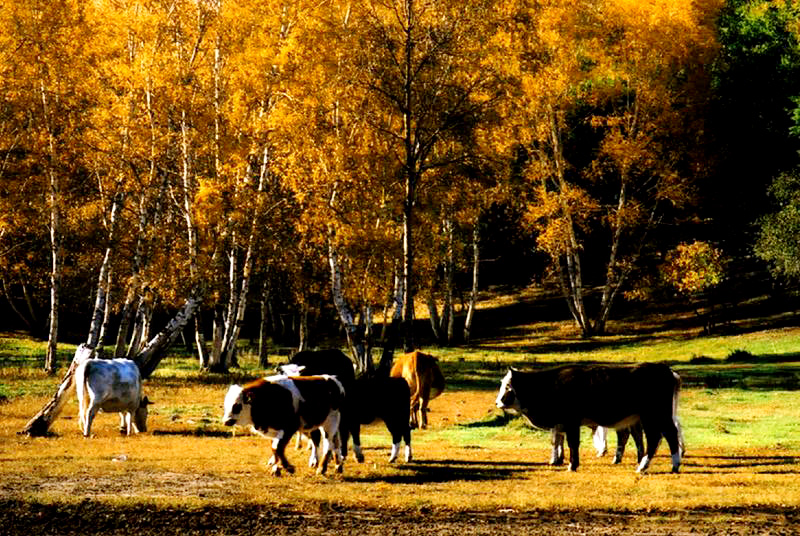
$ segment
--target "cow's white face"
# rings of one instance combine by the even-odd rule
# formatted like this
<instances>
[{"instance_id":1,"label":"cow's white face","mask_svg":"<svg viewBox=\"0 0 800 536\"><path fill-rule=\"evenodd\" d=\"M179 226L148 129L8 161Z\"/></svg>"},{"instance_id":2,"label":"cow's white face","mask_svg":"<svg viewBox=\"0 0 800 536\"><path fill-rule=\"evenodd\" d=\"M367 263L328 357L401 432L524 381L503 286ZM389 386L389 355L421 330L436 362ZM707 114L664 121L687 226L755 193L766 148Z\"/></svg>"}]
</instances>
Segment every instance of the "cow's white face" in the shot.
<instances>
[{"instance_id":1,"label":"cow's white face","mask_svg":"<svg viewBox=\"0 0 800 536\"><path fill-rule=\"evenodd\" d=\"M496 401L496 407L505 411L519 411L520 409L519 401L511 383L512 381L512 372L510 369L504 378L503 378Z\"/></svg>"},{"instance_id":2,"label":"cow's white face","mask_svg":"<svg viewBox=\"0 0 800 536\"><path fill-rule=\"evenodd\" d=\"M223 424L227 426L232 426L236 424L244 425L248 425L252 424L250 404L244 402L243 390L241 386L237 385L231 385L225 397L224 406L224 411L222 419Z\"/></svg>"}]
</instances>

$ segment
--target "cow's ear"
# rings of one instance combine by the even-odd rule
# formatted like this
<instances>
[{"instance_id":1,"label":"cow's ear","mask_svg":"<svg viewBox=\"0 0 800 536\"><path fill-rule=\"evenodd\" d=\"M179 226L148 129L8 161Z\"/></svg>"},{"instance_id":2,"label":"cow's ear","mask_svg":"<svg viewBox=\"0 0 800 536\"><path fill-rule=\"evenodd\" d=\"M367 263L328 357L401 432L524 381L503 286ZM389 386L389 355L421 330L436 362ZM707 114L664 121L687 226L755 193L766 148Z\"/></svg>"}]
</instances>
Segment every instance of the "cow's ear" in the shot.
<instances>
[{"instance_id":1,"label":"cow's ear","mask_svg":"<svg viewBox=\"0 0 800 536\"><path fill-rule=\"evenodd\" d=\"M243 391L242 394L242 399L243 403L247 404L251 404L252 395L250 391Z\"/></svg>"},{"instance_id":2,"label":"cow's ear","mask_svg":"<svg viewBox=\"0 0 800 536\"><path fill-rule=\"evenodd\" d=\"M146 396L144 396L141 401L141 404L145 406L154 404L154 402L150 401L148 397Z\"/></svg>"}]
</instances>

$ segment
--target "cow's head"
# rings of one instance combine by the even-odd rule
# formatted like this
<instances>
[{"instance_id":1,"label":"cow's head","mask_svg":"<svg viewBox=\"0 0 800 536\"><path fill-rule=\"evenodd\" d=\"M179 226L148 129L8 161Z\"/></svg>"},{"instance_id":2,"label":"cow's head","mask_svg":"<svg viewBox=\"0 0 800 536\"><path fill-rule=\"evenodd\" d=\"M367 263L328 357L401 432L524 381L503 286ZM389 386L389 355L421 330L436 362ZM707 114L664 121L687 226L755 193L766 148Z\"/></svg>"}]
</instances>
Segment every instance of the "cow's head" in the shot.
<instances>
[{"instance_id":1,"label":"cow's head","mask_svg":"<svg viewBox=\"0 0 800 536\"><path fill-rule=\"evenodd\" d=\"M520 403L513 386L513 380L514 370L510 368L505 377L503 378L496 401L496 405L499 409L516 411L520 411Z\"/></svg>"},{"instance_id":2,"label":"cow's head","mask_svg":"<svg viewBox=\"0 0 800 536\"><path fill-rule=\"evenodd\" d=\"M146 432L147 430L148 406L153 403L145 396L141 398L139 406L134 413L134 426L138 432Z\"/></svg>"},{"instance_id":3,"label":"cow's head","mask_svg":"<svg viewBox=\"0 0 800 536\"><path fill-rule=\"evenodd\" d=\"M238 385L231 385L225 397L224 404L224 411L222 419L223 424L227 426L232 426L236 424L244 425L251 424L250 402L242 387Z\"/></svg>"}]
</instances>

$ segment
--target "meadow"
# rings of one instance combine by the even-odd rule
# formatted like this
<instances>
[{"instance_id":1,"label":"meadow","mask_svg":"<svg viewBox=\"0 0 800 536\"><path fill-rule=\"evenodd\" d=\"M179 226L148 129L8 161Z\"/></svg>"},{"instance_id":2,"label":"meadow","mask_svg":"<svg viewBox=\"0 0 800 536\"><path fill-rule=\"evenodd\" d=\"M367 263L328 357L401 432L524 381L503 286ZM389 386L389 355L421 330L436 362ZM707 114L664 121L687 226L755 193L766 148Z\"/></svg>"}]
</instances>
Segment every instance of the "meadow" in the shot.
<instances>
[{"instance_id":1,"label":"meadow","mask_svg":"<svg viewBox=\"0 0 800 536\"><path fill-rule=\"evenodd\" d=\"M116 415L99 415L89 440L78 432L76 403L73 395L51 429L52 437L31 438L17 434L53 393L60 377L47 377L31 364L10 355L24 353L27 342L11 334L0 339L0 500L6 512L0 521L33 533L53 532L53 512L70 513L57 532L78 532L84 520L106 515L109 533L124 532L118 516L130 519L136 511L162 512L154 533L200 526L223 533L238 533L236 524L219 527L244 508L258 512L265 528L288 527L302 519L312 524L334 513L365 522L349 530L369 534L368 528L399 523L393 530L403 534L407 524L437 519L442 532L494 533L494 524L482 532L475 518L521 522L532 531L549 515L552 533L570 533L570 519L585 529L598 523L612 533L622 530L679 533L737 527L744 533L775 529L792 534L800 503L800 388L800 328L771 327L706 338L666 333L642 338L625 335L593 343L558 334L569 327L549 325L548 339L529 337L514 346L503 334L462 349L426 349L440 358L449 387L431 403L430 427L413 433L414 462L387 464L391 439L381 423L368 426L362 436L367 462L360 464L349 458L343 473L318 476L305 466L307 452L292 450L288 454L298 473L278 478L267 475L268 442L244 430L230 430L221 425L222 402L227 385L262 375L253 355L242 352L242 368L225 375L199 372L192 358L176 356L166 359L144 386L152 405L147 433L128 438L119 435ZM632 441L621 465L611 465L611 456L596 458L587 428L581 444L582 465L577 474L549 465L549 433L531 429L522 419L502 414L493 406L498 385L508 366L530 367L555 362L635 362L667 361L683 378L679 410L688 450L680 474L670 474L668 449L663 443L647 475L636 474ZM609 435L609 450L616 448L616 437ZM544 326L527 326L534 334ZM275 365L287 358L274 356Z\"/></svg>"}]
</instances>

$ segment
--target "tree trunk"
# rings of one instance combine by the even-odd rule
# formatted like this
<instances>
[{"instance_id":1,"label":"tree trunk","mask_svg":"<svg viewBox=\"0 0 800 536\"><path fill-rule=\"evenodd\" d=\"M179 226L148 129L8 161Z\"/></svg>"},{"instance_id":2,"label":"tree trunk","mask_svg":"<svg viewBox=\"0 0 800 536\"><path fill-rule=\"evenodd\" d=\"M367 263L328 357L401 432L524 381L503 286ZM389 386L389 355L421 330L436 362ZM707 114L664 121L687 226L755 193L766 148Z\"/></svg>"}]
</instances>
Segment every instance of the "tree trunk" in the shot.
<instances>
[{"instance_id":1,"label":"tree trunk","mask_svg":"<svg viewBox=\"0 0 800 536\"><path fill-rule=\"evenodd\" d=\"M403 303L403 298L405 294L403 286L404 279L396 274L395 278L394 293L392 297L393 314L391 322L383 337L382 344L383 348L377 371L378 375L384 376L388 376L392 365L394 351L397 344L402 316L404 308Z\"/></svg>"},{"instance_id":2,"label":"tree trunk","mask_svg":"<svg viewBox=\"0 0 800 536\"><path fill-rule=\"evenodd\" d=\"M48 139L48 153L49 161L46 165L46 171L49 181L48 198L50 213L50 243L51 263L50 286L50 308L47 351L44 368L49 374L54 374L56 369L57 355L57 346L62 269L62 236L60 207L61 189L59 177L53 168L57 161L53 130L50 120L50 113L46 87L43 80L41 86L42 116Z\"/></svg>"},{"instance_id":3,"label":"tree trunk","mask_svg":"<svg viewBox=\"0 0 800 536\"><path fill-rule=\"evenodd\" d=\"M479 248L480 237L479 222L477 221L474 223L472 240L473 254L472 287L470 297L467 315L466 315L464 331L464 342L469 344L471 336L473 319L477 304L479 285L480 246Z\"/></svg>"},{"instance_id":4,"label":"tree trunk","mask_svg":"<svg viewBox=\"0 0 800 536\"><path fill-rule=\"evenodd\" d=\"M128 291L121 313L120 325L118 329L114 352L114 358L121 358L125 356L125 350L126 342L130 333L130 325L134 315L133 305L133 301L135 297L134 284L132 283Z\"/></svg>"},{"instance_id":5,"label":"tree trunk","mask_svg":"<svg viewBox=\"0 0 800 536\"><path fill-rule=\"evenodd\" d=\"M97 285L95 304L86 345L90 348L96 348L100 346L104 323L107 311L107 298L108 288L110 284L110 276L112 256L115 248L116 234L116 228L124 197L120 194L116 194L113 200L109 222L109 230L108 243L105 250L103 260L100 266Z\"/></svg>"},{"instance_id":6,"label":"tree trunk","mask_svg":"<svg viewBox=\"0 0 800 536\"><path fill-rule=\"evenodd\" d=\"M32 318L30 319L17 308L10 288L5 277L0 277L0 282L2 285L3 293L11 309L25 324L29 332L33 333L34 329Z\"/></svg>"},{"instance_id":7,"label":"tree trunk","mask_svg":"<svg viewBox=\"0 0 800 536\"><path fill-rule=\"evenodd\" d=\"M357 366L360 372L366 369L364 362L366 358L363 340L363 332L356 323L352 310L345 300L344 293L342 286L342 274L337 253L330 239L328 250L329 264L331 269L332 295L335 307L344 328L348 344L353 356L355 357Z\"/></svg>"},{"instance_id":8,"label":"tree trunk","mask_svg":"<svg viewBox=\"0 0 800 536\"><path fill-rule=\"evenodd\" d=\"M429 319L433 335L436 341L441 342L443 339L442 333L440 329L441 323L438 312L438 308L435 297L432 289L428 295L427 304L429 315Z\"/></svg>"},{"instance_id":9,"label":"tree trunk","mask_svg":"<svg viewBox=\"0 0 800 536\"><path fill-rule=\"evenodd\" d=\"M454 302L454 274L455 270L454 235L454 225L451 217L449 215L445 221L445 230L447 238L447 250L445 262L445 292L442 319L441 330L444 336L444 341L447 345L451 344L454 334L454 323L455 319Z\"/></svg>"},{"instance_id":10,"label":"tree trunk","mask_svg":"<svg viewBox=\"0 0 800 536\"><path fill-rule=\"evenodd\" d=\"M203 290L195 289L182 307L170 321L156 336L152 338L133 359L139 367L143 379L148 378L156 368L168 350L186 326L202 302Z\"/></svg>"},{"instance_id":11,"label":"tree trunk","mask_svg":"<svg viewBox=\"0 0 800 536\"><path fill-rule=\"evenodd\" d=\"M260 366L266 369L269 365L269 361L267 343L270 320L269 301L269 286L265 279L262 287L262 291L260 299L260 321L259 340L258 353Z\"/></svg>"}]
</instances>

